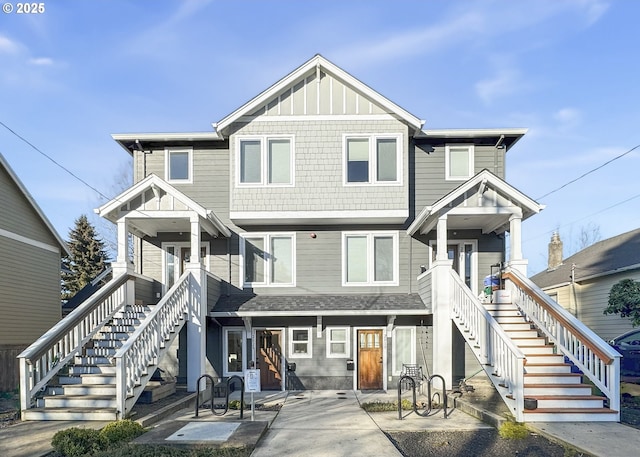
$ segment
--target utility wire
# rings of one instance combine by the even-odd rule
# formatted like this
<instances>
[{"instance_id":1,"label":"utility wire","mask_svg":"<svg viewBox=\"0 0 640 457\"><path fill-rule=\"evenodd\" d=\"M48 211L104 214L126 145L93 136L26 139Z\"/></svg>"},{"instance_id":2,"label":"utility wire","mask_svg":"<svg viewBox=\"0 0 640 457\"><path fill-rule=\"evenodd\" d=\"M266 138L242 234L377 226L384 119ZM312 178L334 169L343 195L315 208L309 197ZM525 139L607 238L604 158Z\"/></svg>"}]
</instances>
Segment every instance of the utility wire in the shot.
<instances>
[{"instance_id":1,"label":"utility wire","mask_svg":"<svg viewBox=\"0 0 640 457\"><path fill-rule=\"evenodd\" d=\"M545 194L540 197L536 198L536 200L540 200L560 190L577 181L598 170L618 159L630 153L636 149L640 147L640 143L634 147L623 153L615 157L595 168L591 170L586 172L580 176L551 191Z\"/></svg>"},{"instance_id":2,"label":"utility wire","mask_svg":"<svg viewBox=\"0 0 640 457\"><path fill-rule=\"evenodd\" d=\"M10 132L43 156L77 180L79 181L102 197L108 201L111 199L106 195L96 188L75 174L67 168L45 153L40 149L12 129L0 120L0 125L1 125Z\"/></svg>"}]
</instances>

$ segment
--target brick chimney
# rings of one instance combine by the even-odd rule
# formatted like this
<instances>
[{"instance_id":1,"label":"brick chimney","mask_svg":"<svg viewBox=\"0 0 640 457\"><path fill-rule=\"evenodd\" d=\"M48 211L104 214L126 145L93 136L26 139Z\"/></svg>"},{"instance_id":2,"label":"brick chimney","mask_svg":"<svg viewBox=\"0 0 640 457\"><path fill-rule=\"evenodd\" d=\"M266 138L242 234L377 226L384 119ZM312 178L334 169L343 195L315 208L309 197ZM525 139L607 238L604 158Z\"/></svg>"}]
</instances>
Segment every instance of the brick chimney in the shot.
<instances>
[{"instance_id":1,"label":"brick chimney","mask_svg":"<svg viewBox=\"0 0 640 457\"><path fill-rule=\"evenodd\" d=\"M548 270L550 271L555 269L563 263L563 244L560 238L559 233L555 232L552 235L551 240L548 246Z\"/></svg>"}]
</instances>

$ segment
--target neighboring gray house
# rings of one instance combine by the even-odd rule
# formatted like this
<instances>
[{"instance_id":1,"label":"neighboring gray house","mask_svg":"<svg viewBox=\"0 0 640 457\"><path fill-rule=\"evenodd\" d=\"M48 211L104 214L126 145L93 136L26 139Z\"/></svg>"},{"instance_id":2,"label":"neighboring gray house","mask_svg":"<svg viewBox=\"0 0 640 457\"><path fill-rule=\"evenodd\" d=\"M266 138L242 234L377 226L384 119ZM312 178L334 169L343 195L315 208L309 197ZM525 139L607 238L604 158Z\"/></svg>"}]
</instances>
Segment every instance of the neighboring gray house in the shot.
<instances>
[{"instance_id":1,"label":"neighboring gray house","mask_svg":"<svg viewBox=\"0 0 640 457\"><path fill-rule=\"evenodd\" d=\"M0 391L15 390L18 386L19 374L16 356L25 348L32 343L61 318L60 285L61 256L68 251L66 245L7 162L4 156L0 153L0 251L2 255L0 259L0 311L2 315L0 322Z\"/></svg>"},{"instance_id":2,"label":"neighboring gray house","mask_svg":"<svg viewBox=\"0 0 640 457\"><path fill-rule=\"evenodd\" d=\"M133 157L134 185L95 211L117 225L119 255L113 265L113 280L64 319L60 326L24 353L23 417L33 419L111 419L126 416L158 364L193 391L202 373L224 381L258 367L263 390L314 389L394 390L406 365L418 364L443 377L448 387L483 367L518 421L617 420L619 355L570 316L550 329L549 321L524 321L519 306L536 316L551 308L556 315L564 310L539 293L526 277L527 261L521 254L522 221L544 208L505 181L506 153L524 136L526 129L424 129L422 121L318 54L202 133L133 133L112 135L115 141ZM501 263L506 266L503 297L512 292L515 304L493 304L481 299L485 279ZM584 399L591 387L581 385L560 353L564 352L610 398L612 408L605 407L603 398ZM559 327L577 336L572 347L550 345ZM534 413L524 410L524 395L541 395L540 408ZM62 366L69 375L58 378L61 386L51 385ZM130 234L134 236L134 259L128 259ZM567 377L579 388L566 390ZM82 342L67 345L70 336Z\"/></svg>"},{"instance_id":3,"label":"neighboring gray house","mask_svg":"<svg viewBox=\"0 0 640 457\"><path fill-rule=\"evenodd\" d=\"M557 234L553 235L549 248L550 261L547 269L531 277L532 281L601 337L607 341L633 328L629 319L624 319L617 315L604 315L603 311L607 306L611 287L622 279L632 279L640 282L640 229L636 229L596 243L565 259L562 258L562 244Z\"/></svg>"}]
</instances>

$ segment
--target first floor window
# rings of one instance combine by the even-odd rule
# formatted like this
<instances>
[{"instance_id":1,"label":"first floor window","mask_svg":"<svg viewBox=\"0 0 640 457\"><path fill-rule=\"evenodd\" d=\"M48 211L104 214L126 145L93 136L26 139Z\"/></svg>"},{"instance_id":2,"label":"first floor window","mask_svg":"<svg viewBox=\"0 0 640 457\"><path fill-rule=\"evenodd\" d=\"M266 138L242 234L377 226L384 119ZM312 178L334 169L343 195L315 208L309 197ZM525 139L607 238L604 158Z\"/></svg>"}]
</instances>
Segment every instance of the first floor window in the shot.
<instances>
[{"instance_id":1,"label":"first floor window","mask_svg":"<svg viewBox=\"0 0 640 457\"><path fill-rule=\"evenodd\" d=\"M192 152L190 149L178 150L166 149L166 179L170 182L191 182L191 156Z\"/></svg>"},{"instance_id":2,"label":"first floor window","mask_svg":"<svg viewBox=\"0 0 640 457\"><path fill-rule=\"evenodd\" d=\"M262 285L294 285L295 262L294 258L295 246L295 234L246 234L241 237L241 254L243 258L243 276L242 281L245 286Z\"/></svg>"},{"instance_id":3,"label":"first floor window","mask_svg":"<svg viewBox=\"0 0 640 457\"><path fill-rule=\"evenodd\" d=\"M327 339L326 337L327 345L327 357L332 358L345 358L349 357L349 327L327 327L326 329Z\"/></svg>"},{"instance_id":4,"label":"first floor window","mask_svg":"<svg viewBox=\"0 0 640 457\"><path fill-rule=\"evenodd\" d=\"M293 152L292 145L294 140L290 137L259 137L255 138L239 138L238 143L238 185L268 186L273 185L285 186L293 184Z\"/></svg>"},{"instance_id":5,"label":"first floor window","mask_svg":"<svg viewBox=\"0 0 640 457\"><path fill-rule=\"evenodd\" d=\"M312 358L312 349L311 328L289 328L289 358Z\"/></svg>"},{"instance_id":6,"label":"first floor window","mask_svg":"<svg viewBox=\"0 0 640 457\"><path fill-rule=\"evenodd\" d=\"M352 232L345 233L343 238L344 284L349 285L369 285L374 284L385 285L397 285L398 277L398 232L388 232L370 233Z\"/></svg>"},{"instance_id":7,"label":"first floor window","mask_svg":"<svg viewBox=\"0 0 640 457\"><path fill-rule=\"evenodd\" d=\"M399 375L402 370L403 364L416 364L415 349L415 327L395 327L393 334L393 371L394 375Z\"/></svg>"},{"instance_id":8,"label":"first floor window","mask_svg":"<svg viewBox=\"0 0 640 457\"><path fill-rule=\"evenodd\" d=\"M246 353L245 332L243 328L225 328L224 331L224 375L227 376L237 374L241 374L245 368Z\"/></svg>"},{"instance_id":9,"label":"first floor window","mask_svg":"<svg viewBox=\"0 0 640 457\"><path fill-rule=\"evenodd\" d=\"M447 145L445 149L446 155L445 161L446 179L453 180L465 180L473 176L474 172L474 149L473 145Z\"/></svg>"}]
</instances>

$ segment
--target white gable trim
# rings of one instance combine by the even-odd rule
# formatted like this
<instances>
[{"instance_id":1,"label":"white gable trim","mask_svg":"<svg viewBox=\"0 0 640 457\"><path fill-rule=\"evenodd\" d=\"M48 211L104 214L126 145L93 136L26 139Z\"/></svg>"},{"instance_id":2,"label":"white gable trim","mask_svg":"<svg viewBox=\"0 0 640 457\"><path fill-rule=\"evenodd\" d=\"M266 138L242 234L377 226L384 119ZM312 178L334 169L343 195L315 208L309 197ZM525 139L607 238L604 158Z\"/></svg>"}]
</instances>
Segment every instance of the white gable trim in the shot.
<instances>
[{"instance_id":1,"label":"white gable trim","mask_svg":"<svg viewBox=\"0 0 640 457\"><path fill-rule=\"evenodd\" d=\"M214 129L219 133L244 116L249 115L255 110L259 108L285 88L314 71L321 69L333 75L389 111L395 114L415 129L420 130L424 122L391 101L318 54L286 76L217 123L213 124Z\"/></svg>"}]
</instances>

